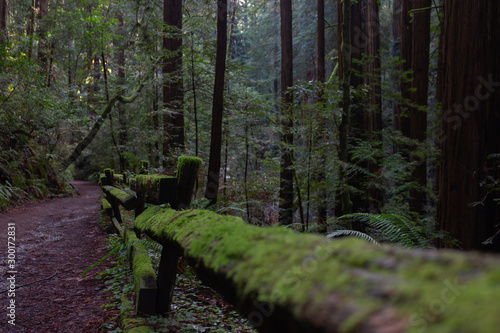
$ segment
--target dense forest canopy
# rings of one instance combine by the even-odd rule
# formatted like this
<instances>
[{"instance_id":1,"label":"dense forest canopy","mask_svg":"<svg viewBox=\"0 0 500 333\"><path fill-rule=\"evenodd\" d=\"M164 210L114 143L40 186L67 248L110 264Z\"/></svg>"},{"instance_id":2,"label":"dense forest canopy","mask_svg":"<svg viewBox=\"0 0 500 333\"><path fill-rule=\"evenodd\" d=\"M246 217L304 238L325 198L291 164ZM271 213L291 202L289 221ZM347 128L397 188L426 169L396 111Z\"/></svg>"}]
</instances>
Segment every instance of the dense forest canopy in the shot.
<instances>
[{"instance_id":1,"label":"dense forest canopy","mask_svg":"<svg viewBox=\"0 0 500 333\"><path fill-rule=\"evenodd\" d=\"M181 153L199 156L205 163L199 178L196 205L239 215L254 225L282 224L300 231L359 236L409 246L434 246L499 251L500 245L499 169L500 145L496 132L500 122L500 35L499 30L500 4L493 0L317 0L237 0L166 0L162 1L50 0L14 1L0 0L0 210L23 198L41 198L66 192L72 178L91 178L107 166L119 172L136 172L147 159L152 173L169 173Z\"/></svg>"}]
</instances>

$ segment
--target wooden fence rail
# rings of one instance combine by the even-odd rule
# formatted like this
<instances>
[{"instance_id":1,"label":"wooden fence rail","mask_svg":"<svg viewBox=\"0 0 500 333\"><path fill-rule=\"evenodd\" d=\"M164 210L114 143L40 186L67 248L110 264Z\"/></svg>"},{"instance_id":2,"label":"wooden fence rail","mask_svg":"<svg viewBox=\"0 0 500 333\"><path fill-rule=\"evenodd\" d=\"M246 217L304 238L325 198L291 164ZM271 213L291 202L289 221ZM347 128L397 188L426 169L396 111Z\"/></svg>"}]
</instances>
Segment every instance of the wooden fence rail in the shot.
<instances>
[{"instance_id":1,"label":"wooden fence rail","mask_svg":"<svg viewBox=\"0 0 500 333\"><path fill-rule=\"evenodd\" d=\"M134 227L137 232L143 233L163 245L162 255L157 280L155 313L164 314L169 310L176 273L177 258L183 255L205 283L221 293L239 309L260 332L384 332L498 332L500 324L500 262L498 258L477 253L465 253L456 251L412 250L388 246L376 246L357 239L329 240L317 235L299 234L287 229L272 227L263 228L249 225L239 218L196 209L175 210L167 207L151 206L135 218Z\"/></svg>"}]
</instances>

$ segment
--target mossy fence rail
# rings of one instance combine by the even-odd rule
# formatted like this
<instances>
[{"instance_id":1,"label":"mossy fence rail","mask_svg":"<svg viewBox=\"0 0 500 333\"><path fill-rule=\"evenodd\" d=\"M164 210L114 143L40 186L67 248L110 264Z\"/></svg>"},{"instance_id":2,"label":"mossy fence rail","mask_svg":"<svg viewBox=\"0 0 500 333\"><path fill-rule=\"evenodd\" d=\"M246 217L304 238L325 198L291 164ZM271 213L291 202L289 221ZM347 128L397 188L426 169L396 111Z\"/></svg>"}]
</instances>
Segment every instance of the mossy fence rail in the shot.
<instances>
[{"instance_id":1,"label":"mossy fence rail","mask_svg":"<svg viewBox=\"0 0 500 333\"><path fill-rule=\"evenodd\" d=\"M219 292L237 307L260 332L440 332L500 332L500 259L489 255L454 251L412 250L388 246L378 246L355 239L328 240L318 235L300 234L278 227L263 228L249 225L237 217L217 214L209 210L189 209L195 176L201 162L198 158L180 157L177 176L139 175L127 182L134 193L113 186L114 179L123 181L123 176L113 175L109 169L100 181L106 200L102 206L114 215L113 221L122 235L135 245L130 249L135 282L138 312L146 314L169 314L179 255L183 256L204 282ZM134 242L142 233L163 246L158 275L152 268L146 251L139 242ZM118 205L137 213L132 231L122 225ZM145 202L154 204L144 210Z\"/></svg>"}]
</instances>

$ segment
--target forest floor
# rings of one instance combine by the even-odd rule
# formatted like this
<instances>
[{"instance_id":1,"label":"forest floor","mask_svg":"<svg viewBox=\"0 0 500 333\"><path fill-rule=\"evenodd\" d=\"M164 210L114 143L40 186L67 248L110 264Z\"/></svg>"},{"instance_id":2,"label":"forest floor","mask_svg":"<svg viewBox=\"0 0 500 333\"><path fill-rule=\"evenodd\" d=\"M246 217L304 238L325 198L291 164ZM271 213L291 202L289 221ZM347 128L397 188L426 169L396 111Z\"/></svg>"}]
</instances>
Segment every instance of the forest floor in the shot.
<instances>
[{"instance_id":1,"label":"forest floor","mask_svg":"<svg viewBox=\"0 0 500 333\"><path fill-rule=\"evenodd\" d=\"M100 188L93 183L78 181L74 183L81 195L24 204L5 213L0 213L0 241L1 245L0 280L0 332L98 332L102 323L118 315L118 311L100 306L108 302L110 294L96 277L99 272L106 269L106 263L81 278L82 272L101 258L108 252L105 241L107 237L98 225ZM13 300L15 304L15 325L9 324L8 307ZM7 262L8 246L15 245L15 262ZM9 292L11 277L15 277L16 293ZM15 239L9 237L13 230L7 227L15 225ZM15 264L11 268L6 264Z\"/></svg>"},{"instance_id":2,"label":"forest floor","mask_svg":"<svg viewBox=\"0 0 500 333\"><path fill-rule=\"evenodd\" d=\"M108 332L121 332L119 321L120 317L119 305L109 306L116 303L116 289L127 289L115 285L113 293L104 277L110 271L126 271L118 263L122 258L109 259L81 277L86 268L97 262L109 252L109 237L100 221L100 188L92 182L74 181L74 185L80 191L78 196L26 203L0 214L0 319L0 332L14 333L21 332L69 332L73 333ZM256 332L219 295L199 282L195 277L184 273L179 275L175 291L176 295L173 305L173 314L167 321L153 317L148 319L150 327L158 332ZM11 290L11 282L15 282L16 290ZM9 255L14 261L9 262Z\"/></svg>"}]
</instances>

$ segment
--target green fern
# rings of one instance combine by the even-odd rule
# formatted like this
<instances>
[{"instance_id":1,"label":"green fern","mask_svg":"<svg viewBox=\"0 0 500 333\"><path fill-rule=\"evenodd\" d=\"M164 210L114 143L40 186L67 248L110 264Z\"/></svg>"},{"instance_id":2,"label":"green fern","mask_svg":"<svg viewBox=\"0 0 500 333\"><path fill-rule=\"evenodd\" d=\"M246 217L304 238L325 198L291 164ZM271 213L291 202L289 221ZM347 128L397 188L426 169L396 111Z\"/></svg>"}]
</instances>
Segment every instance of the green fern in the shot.
<instances>
[{"instance_id":1,"label":"green fern","mask_svg":"<svg viewBox=\"0 0 500 333\"><path fill-rule=\"evenodd\" d=\"M411 220L403 216L395 214L379 214L356 213L352 214L347 214L338 218L338 220L357 220L368 225L369 226L374 229L374 233L378 235L378 239L410 248L431 248L421 231Z\"/></svg>"},{"instance_id":2,"label":"green fern","mask_svg":"<svg viewBox=\"0 0 500 333\"><path fill-rule=\"evenodd\" d=\"M344 236L352 236L364 239L365 240L374 244L379 245L379 244L375 239L368 235L364 233L354 230L338 230L331 233L326 236L328 238L332 238Z\"/></svg>"}]
</instances>

